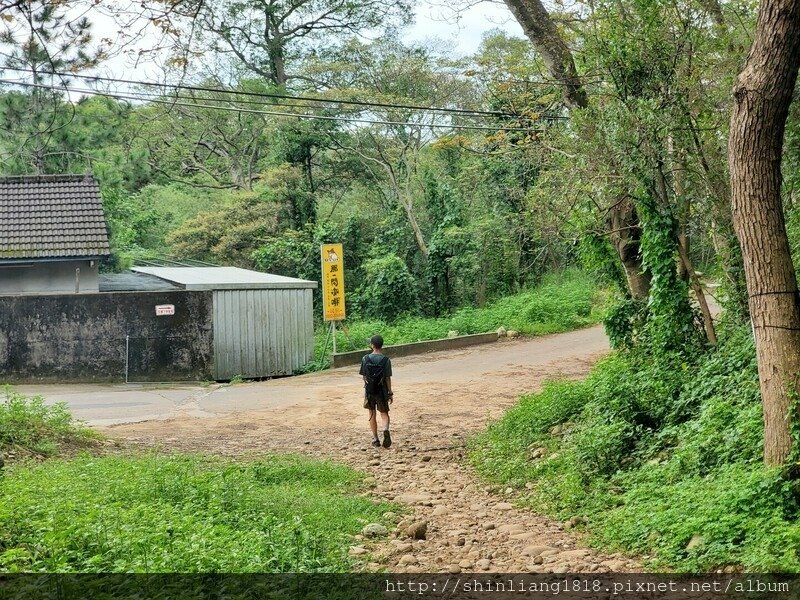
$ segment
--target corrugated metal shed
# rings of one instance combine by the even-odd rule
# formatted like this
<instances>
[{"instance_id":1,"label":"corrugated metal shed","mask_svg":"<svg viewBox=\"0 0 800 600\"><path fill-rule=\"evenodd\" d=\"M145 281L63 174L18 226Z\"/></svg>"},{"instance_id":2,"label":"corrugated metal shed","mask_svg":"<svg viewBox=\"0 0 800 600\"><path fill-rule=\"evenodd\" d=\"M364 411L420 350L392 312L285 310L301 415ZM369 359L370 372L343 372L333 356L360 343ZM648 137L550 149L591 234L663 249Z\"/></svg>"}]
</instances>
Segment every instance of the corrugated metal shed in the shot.
<instances>
[{"instance_id":1,"label":"corrugated metal shed","mask_svg":"<svg viewBox=\"0 0 800 600\"><path fill-rule=\"evenodd\" d=\"M232 267L135 267L133 271L157 277L187 290L209 290L213 292L214 379L225 380L238 376L249 378L290 375L310 360L313 354L313 321L312 290L318 286L316 282L297 279Z\"/></svg>"}]
</instances>

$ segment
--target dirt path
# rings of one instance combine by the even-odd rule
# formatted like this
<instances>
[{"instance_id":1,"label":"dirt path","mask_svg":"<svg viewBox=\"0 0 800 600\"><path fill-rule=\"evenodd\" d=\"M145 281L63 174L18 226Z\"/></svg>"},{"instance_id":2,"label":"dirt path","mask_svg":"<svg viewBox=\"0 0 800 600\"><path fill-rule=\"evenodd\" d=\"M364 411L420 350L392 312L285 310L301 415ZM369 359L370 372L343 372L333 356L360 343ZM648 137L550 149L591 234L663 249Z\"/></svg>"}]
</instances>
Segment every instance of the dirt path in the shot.
<instances>
[{"instance_id":1,"label":"dirt path","mask_svg":"<svg viewBox=\"0 0 800 600\"><path fill-rule=\"evenodd\" d=\"M537 390L546 379L582 377L607 350L607 343L599 327L536 339L516 340L454 352L393 360L395 403L392 409L394 445L389 450L371 448L365 412L360 406L361 382L354 369L343 369L285 380L240 385L227 388L232 413L214 416L204 410L198 417L198 403L191 403L191 409L170 419L107 427L108 434L134 443L239 456L290 451L336 460L371 473L371 496L404 504L410 509L403 521L424 520L428 522L426 540L413 540L394 534L373 540L357 537L350 553L372 561L363 565L368 569L386 567L395 572L457 572L461 571L542 572L635 571L638 565L619 557L602 555L581 547L572 534L559 524L513 506L514 498L501 490L494 494L471 473L464 460L464 440L515 403L521 393ZM236 397L251 398L259 393L264 397L263 408L241 410Z\"/></svg>"}]
</instances>

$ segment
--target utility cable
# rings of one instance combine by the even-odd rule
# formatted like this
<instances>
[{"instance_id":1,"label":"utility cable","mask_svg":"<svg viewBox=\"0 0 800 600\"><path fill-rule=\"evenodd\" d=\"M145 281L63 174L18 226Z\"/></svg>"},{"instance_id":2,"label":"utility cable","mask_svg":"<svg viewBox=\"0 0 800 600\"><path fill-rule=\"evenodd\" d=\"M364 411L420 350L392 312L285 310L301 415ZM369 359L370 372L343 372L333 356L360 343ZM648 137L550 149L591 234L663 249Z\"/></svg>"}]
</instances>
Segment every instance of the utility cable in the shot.
<instances>
[{"instance_id":1,"label":"utility cable","mask_svg":"<svg viewBox=\"0 0 800 600\"><path fill-rule=\"evenodd\" d=\"M308 96L233 90L181 84L165 84L136 80L69 73L36 71L39 75L50 75L68 78L77 78L92 81L101 81L109 83L155 87L166 89L180 89L203 92L230 94L245 96L334 104L338 104L373 107L431 111L458 114L513 118L518 115L501 111L492 111L426 106L422 105L373 102L358 100L349 100L337 98L328 98ZM2 67L5 69L20 72L33 73L33 70L14 67ZM567 117L553 116L552 119L564 119Z\"/></svg>"},{"instance_id":2,"label":"utility cable","mask_svg":"<svg viewBox=\"0 0 800 600\"><path fill-rule=\"evenodd\" d=\"M495 127L472 125L420 123L332 116L303 114L275 111L269 111L208 104L182 102L165 99L152 99L132 94L125 94L114 92L101 92L97 90L72 87L30 83L4 79L0 79L0 83L32 88L47 89L57 91L64 91L118 99L134 100L158 104L191 108L199 108L249 114L256 114L303 119L346 122L368 124L393 125L424 128L438 128L458 130L505 131L532 132L541 130L522 127L509 127L501 125Z\"/></svg>"}]
</instances>

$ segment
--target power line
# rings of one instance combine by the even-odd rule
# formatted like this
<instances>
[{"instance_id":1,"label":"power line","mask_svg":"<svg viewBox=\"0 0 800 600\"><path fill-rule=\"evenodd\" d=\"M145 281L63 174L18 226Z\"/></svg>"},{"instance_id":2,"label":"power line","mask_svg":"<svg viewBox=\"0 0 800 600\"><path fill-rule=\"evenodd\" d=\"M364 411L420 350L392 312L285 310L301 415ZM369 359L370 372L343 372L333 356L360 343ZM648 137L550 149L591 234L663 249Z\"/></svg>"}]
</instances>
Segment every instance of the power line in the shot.
<instances>
[{"instance_id":1,"label":"power line","mask_svg":"<svg viewBox=\"0 0 800 600\"><path fill-rule=\"evenodd\" d=\"M125 94L114 92L102 92L91 89L39 84L9 80L0 80L0 83L6 83L19 86L79 93L116 99L136 100L171 106L177 106L191 108L202 108L230 112L287 117L292 118L372 124L399 125L412 127L481 130L496 131L500 130L519 131L531 131L526 128L490 127L447 124L431 124L395 121L362 119L321 115L314 115L249 109L226 106L181 102L157 98L146 94Z\"/></svg>"},{"instance_id":2,"label":"power line","mask_svg":"<svg viewBox=\"0 0 800 600\"><path fill-rule=\"evenodd\" d=\"M302 119L349 122L354 123L392 125L426 128L439 128L459 130L507 131L531 132L540 130L521 127L506 127L501 125L494 127L471 125L441 124L431 124L382 120L375 120L333 116L301 114L275 111L268 111L207 104L191 103L149 98L135 95L112 92L101 92L97 90L64 86L37 84L4 79L0 79L0 83L5 83L18 86L71 92L117 99L136 100L171 106L178 106L190 108L203 108L231 112L277 116Z\"/></svg>"},{"instance_id":3,"label":"power line","mask_svg":"<svg viewBox=\"0 0 800 600\"><path fill-rule=\"evenodd\" d=\"M146 81L58 72L37 71L38 74L105 82L154 87L237 95L288 100L297 100L307 102L328 103L372 107L420 110L469 115L476 115L513 118L517 115L500 111L489 111L453 108L437 107L408 104L399 104L328 98L259 92L230 90L181 84L163 84ZM26 69L15 67L4 67L11 71L33 73L33 69ZM551 119L563 119L566 117L554 116Z\"/></svg>"},{"instance_id":4,"label":"power line","mask_svg":"<svg viewBox=\"0 0 800 600\"><path fill-rule=\"evenodd\" d=\"M162 99L166 97L171 98L188 100L194 102L200 101L221 102L227 102L233 105L253 105L261 107L282 106L294 108L304 108L317 109L322 107L300 103L288 103L279 101L269 102L237 98L228 100L229 99L199 96L193 94L185 95L181 95L177 89L158 94L154 92L134 90L128 93L141 97L141 99ZM553 120L559 117L546 116L540 116L532 120L541 121ZM528 118L525 114L519 114L507 113L507 118ZM14 79L14 83L18 85L24 85L26 82ZM479 118L475 115L467 115L473 118ZM59 90L64 86L57 86Z\"/></svg>"},{"instance_id":5,"label":"power line","mask_svg":"<svg viewBox=\"0 0 800 600\"><path fill-rule=\"evenodd\" d=\"M188 100L194 103L199 101L226 102L233 106L241 104L254 105L264 107L265 103L260 101L236 99L229 100L225 99L203 97L199 97L192 94L188 95L181 95L178 92L160 95L154 93L146 92L134 91L133 94L140 96L144 99L153 99L174 98L180 100ZM307 104L295 104L278 102L274 105L295 108L307 108L316 109L321 107L311 106ZM524 118L530 118L523 114L513 114L509 113L506 117L515 119ZM547 116L543 117L538 117L533 121L548 120ZM473 115L469 115L470 118L478 118ZM270 102L267 107L274 106ZM396 123L393 121L387 121L387 123Z\"/></svg>"}]
</instances>

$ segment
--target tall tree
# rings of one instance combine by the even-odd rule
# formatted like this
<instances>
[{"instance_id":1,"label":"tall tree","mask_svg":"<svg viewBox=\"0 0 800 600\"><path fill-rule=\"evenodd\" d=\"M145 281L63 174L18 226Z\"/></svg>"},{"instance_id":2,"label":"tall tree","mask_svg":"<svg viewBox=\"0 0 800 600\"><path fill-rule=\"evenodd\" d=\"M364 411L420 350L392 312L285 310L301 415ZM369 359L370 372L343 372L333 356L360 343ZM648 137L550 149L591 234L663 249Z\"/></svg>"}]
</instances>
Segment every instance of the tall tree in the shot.
<instances>
[{"instance_id":1,"label":"tall tree","mask_svg":"<svg viewBox=\"0 0 800 600\"><path fill-rule=\"evenodd\" d=\"M201 31L212 38L215 51L233 57L236 62L248 72L261 76L274 85L283 86L298 74L295 66L303 54L312 54L335 44L338 36L356 34L369 29L384 28L393 22L404 23L410 20L410 3L406 0L277 0L197 0L185 3L193 25L199 23Z\"/></svg>"},{"instance_id":2,"label":"tall tree","mask_svg":"<svg viewBox=\"0 0 800 600\"><path fill-rule=\"evenodd\" d=\"M781 165L785 125L800 65L800 0L762 0L755 35L749 55L734 87L734 105L731 118L729 146L733 219L743 254L750 309L756 345L765 425L764 456L766 464L779 465L786 461L792 449L791 423L798 418L798 407L794 400L800 390L800 298L786 231L781 193L782 180Z\"/></svg>"},{"instance_id":3,"label":"tall tree","mask_svg":"<svg viewBox=\"0 0 800 600\"><path fill-rule=\"evenodd\" d=\"M134 130L137 141L148 149L149 163L154 172L167 179L199 187L252 190L254 182L260 178L265 165L265 157L270 151L270 131L274 124L249 106L242 112L237 111L235 102L242 99L233 93L226 94L203 91L164 112L162 105L149 107L136 113L136 120L141 122L141 128ZM236 91L257 92L264 88L256 83L243 82Z\"/></svg>"},{"instance_id":4,"label":"tall tree","mask_svg":"<svg viewBox=\"0 0 800 600\"><path fill-rule=\"evenodd\" d=\"M318 64L315 69L329 72L332 81L340 81L339 88L359 91L359 97L387 104L383 107L364 107L353 115L377 122L372 126L353 128L349 136L342 136L335 142L340 151L359 157L364 172L373 179L387 206L402 208L421 256L426 260L429 254L429 230L424 209L421 205L424 194L421 185L420 161L425 150L436 137L438 128L451 125L454 117L432 110L413 110L403 106L409 104L445 106L469 100L472 90L470 84L459 76L454 63L436 56L430 49L405 46L397 39L387 38L367 45L354 39L329 61Z\"/></svg>"},{"instance_id":5,"label":"tall tree","mask_svg":"<svg viewBox=\"0 0 800 600\"><path fill-rule=\"evenodd\" d=\"M37 0L4 1L0 7L0 73L23 81L27 84L21 93L7 94L0 98L0 141L5 148L0 158L5 164L13 163L12 170L26 172L45 173L48 169L48 160L56 151L51 148L54 134L68 126L74 115L73 106L62 101L64 94L54 87L69 82L63 77L52 73L69 72L73 73L93 67L107 56L108 47L105 42L95 43L91 34L91 23L77 7L77 2Z\"/></svg>"},{"instance_id":6,"label":"tall tree","mask_svg":"<svg viewBox=\"0 0 800 600\"><path fill-rule=\"evenodd\" d=\"M577 72L573 55L548 12L540 0L503 0L518 21L540 55L551 77L563 87L562 96L566 105L571 108L585 108L589 105L587 93ZM620 260L628 277L630 295L635 298L647 298L651 279L645 274L639 242L640 223L638 214L627 201L614 201L607 209L607 224Z\"/></svg>"},{"instance_id":7,"label":"tall tree","mask_svg":"<svg viewBox=\"0 0 800 600\"><path fill-rule=\"evenodd\" d=\"M574 109L581 106L572 93L583 80L569 64L567 41L574 37L584 71L592 74L585 88L596 92L582 110L572 110L566 149L577 158L568 164L570 187L583 187L605 222L605 235L611 240L626 274L630 296L649 299L649 312L673 332L663 337L681 345L682 332L693 333L689 288L694 292L702 312L708 343L715 344L716 337L705 293L693 266L708 259L701 254L708 246L704 236L710 215L714 215L719 248L726 240L724 234L730 211L724 192L728 185L717 185L727 179L723 152L717 157L711 152L726 131L718 122L729 117L727 96L718 92L729 87L724 75L739 50L732 43L734 32L721 28L718 3L698 0L661 1L596 0L575 12L572 26L558 14L549 17L539 0L506 0L535 46L552 78L561 83L564 104ZM725 254L727 268L735 262L735 247ZM590 170L582 177L575 175L576 163ZM580 137L578 148L569 144L569 136ZM564 44L552 44L552 35L561 35ZM565 139L550 141L564 150ZM675 265L682 277L674 278Z\"/></svg>"}]
</instances>

